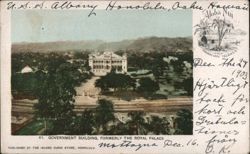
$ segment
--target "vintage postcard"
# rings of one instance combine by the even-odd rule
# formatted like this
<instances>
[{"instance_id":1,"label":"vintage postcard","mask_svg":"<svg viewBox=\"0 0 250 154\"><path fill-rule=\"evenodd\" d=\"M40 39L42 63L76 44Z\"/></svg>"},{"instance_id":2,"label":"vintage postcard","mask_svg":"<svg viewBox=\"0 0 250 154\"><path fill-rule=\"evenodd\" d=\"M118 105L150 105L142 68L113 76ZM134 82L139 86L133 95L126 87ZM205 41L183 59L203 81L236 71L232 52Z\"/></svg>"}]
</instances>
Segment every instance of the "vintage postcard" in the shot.
<instances>
[{"instance_id":1,"label":"vintage postcard","mask_svg":"<svg viewBox=\"0 0 250 154\"><path fill-rule=\"evenodd\" d=\"M77 1L12 1L6 0L1 2L1 125L1 153L191 153L221 154L236 153L243 154L249 152L249 9L249 2L245 0L233 1Z\"/></svg>"}]
</instances>

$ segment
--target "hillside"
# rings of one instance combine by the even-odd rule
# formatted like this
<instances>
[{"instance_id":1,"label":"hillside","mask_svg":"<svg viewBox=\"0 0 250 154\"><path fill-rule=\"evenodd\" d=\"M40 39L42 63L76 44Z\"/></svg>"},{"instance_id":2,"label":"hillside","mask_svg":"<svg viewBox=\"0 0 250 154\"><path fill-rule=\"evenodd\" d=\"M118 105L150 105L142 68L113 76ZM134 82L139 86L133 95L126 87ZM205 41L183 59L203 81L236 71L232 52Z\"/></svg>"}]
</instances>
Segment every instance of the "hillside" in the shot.
<instances>
[{"instance_id":1,"label":"hillside","mask_svg":"<svg viewBox=\"0 0 250 154\"><path fill-rule=\"evenodd\" d=\"M192 51L192 39L191 37L185 38L178 38L156 37L148 37L146 38L140 38L133 40L125 40L117 42L107 42L99 40L93 41L59 41L55 42L35 43L20 43L12 44L12 51L13 53L18 52L41 52L64 51L70 51L91 50L95 51L106 50L114 50L112 51L123 50L143 52L149 51L170 52L181 51L185 52Z\"/></svg>"}]
</instances>

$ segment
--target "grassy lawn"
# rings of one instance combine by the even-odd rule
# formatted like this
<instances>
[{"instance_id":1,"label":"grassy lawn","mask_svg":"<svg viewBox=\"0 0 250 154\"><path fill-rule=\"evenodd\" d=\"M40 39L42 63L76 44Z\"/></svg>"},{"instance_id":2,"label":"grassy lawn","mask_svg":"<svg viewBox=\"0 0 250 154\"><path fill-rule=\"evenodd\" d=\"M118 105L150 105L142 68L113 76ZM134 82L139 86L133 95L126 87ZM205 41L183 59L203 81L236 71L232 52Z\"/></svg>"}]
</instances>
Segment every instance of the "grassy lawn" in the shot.
<instances>
[{"instance_id":1,"label":"grassy lawn","mask_svg":"<svg viewBox=\"0 0 250 154\"><path fill-rule=\"evenodd\" d=\"M44 128L44 125L42 121L35 120L25 126L23 128L16 132L16 135L38 135L37 133L42 129Z\"/></svg>"}]
</instances>

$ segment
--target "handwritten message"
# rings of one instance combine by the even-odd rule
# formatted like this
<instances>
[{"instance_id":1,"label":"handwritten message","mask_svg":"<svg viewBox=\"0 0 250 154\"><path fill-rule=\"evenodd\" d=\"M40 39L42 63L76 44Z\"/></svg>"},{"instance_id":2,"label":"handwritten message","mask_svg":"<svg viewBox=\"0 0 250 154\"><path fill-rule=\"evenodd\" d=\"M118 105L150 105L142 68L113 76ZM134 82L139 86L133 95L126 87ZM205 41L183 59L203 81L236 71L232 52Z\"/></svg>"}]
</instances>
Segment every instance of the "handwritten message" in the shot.
<instances>
[{"instance_id":1,"label":"handwritten message","mask_svg":"<svg viewBox=\"0 0 250 154\"><path fill-rule=\"evenodd\" d=\"M203 11L209 9L228 9L239 10L248 11L249 7L247 3L240 5L227 5L217 2L211 2L205 7L201 5L198 1L195 1L187 5L180 1L177 1L170 5L167 5L160 2L154 3L156 2L143 2L142 4L138 5L128 5L118 1L109 1L105 8L106 11L123 10L160 10L170 12L168 11L183 10L189 9L194 10L198 10ZM100 7L97 3L80 2L74 1L56 1L51 3L44 1L35 3L31 3L31 1L21 2L19 2L11 1L7 3L6 9L9 10L13 10L34 9L45 9L58 10L79 9L85 9L90 10L88 16L88 17L95 16L97 15L96 10L101 8Z\"/></svg>"},{"instance_id":2,"label":"handwritten message","mask_svg":"<svg viewBox=\"0 0 250 154\"><path fill-rule=\"evenodd\" d=\"M231 147L237 143L237 136L240 132L236 129L245 125L246 121L241 119L247 114L246 109L249 101L245 93L248 87L248 74L246 71L246 66L248 65L248 61L243 58L239 58L239 60L232 58L222 58L217 66L214 64L201 58L194 58L194 67L202 67L203 70L209 67L215 67L218 69L228 70L226 71L230 74L228 76L224 75L218 75L218 77L214 79L207 77L208 76L199 78L194 84L194 91L198 94L198 99L194 101L199 104L199 108L193 112L198 115L197 121L195 123L196 127L195 132L199 134L208 135L212 136L207 142L206 140L207 146L205 152L208 153L229 153ZM215 88L218 92L215 98L214 92ZM215 125L217 129L212 129Z\"/></svg>"}]
</instances>

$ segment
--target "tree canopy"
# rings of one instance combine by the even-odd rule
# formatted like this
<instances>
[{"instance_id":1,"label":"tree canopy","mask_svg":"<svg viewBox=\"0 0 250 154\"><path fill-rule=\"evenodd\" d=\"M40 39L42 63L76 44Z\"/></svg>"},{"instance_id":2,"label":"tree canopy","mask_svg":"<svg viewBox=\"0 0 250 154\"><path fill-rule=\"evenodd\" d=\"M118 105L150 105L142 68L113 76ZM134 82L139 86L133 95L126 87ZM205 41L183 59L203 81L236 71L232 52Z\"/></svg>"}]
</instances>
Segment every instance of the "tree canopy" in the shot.
<instances>
[{"instance_id":1,"label":"tree canopy","mask_svg":"<svg viewBox=\"0 0 250 154\"><path fill-rule=\"evenodd\" d=\"M115 119L114 113L114 109L113 104L111 101L104 99L98 100L98 106L96 107L96 111L95 118L97 125L98 129L98 133L100 133L100 129L102 129L105 134L107 131L107 123Z\"/></svg>"},{"instance_id":2,"label":"tree canopy","mask_svg":"<svg viewBox=\"0 0 250 154\"><path fill-rule=\"evenodd\" d=\"M108 91L110 87L114 89L114 91L121 90L127 90L129 88L134 88L135 86L135 80L133 79L128 75L122 74L118 74L112 71L106 75L101 77L100 79L96 80L95 85L96 87L100 87L102 90L103 91Z\"/></svg>"},{"instance_id":3,"label":"tree canopy","mask_svg":"<svg viewBox=\"0 0 250 154\"><path fill-rule=\"evenodd\" d=\"M74 119L74 123L72 129L72 134L77 135L88 135L93 134L95 133L95 129L94 129L96 125L94 114L95 113L94 110L89 109L85 109L82 114Z\"/></svg>"},{"instance_id":4,"label":"tree canopy","mask_svg":"<svg viewBox=\"0 0 250 154\"><path fill-rule=\"evenodd\" d=\"M177 129L176 134L180 134L189 135L193 133L193 115L191 111L187 109L180 109L182 110L178 111L176 115L177 115L176 121L177 125Z\"/></svg>"},{"instance_id":5,"label":"tree canopy","mask_svg":"<svg viewBox=\"0 0 250 154\"><path fill-rule=\"evenodd\" d=\"M145 112L139 111L135 111L133 112L129 112L128 115L131 119L127 122L129 126L129 134L134 135L146 135L147 129L147 124L144 118L143 117L145 116Z\"/></svg>"},{"instance_id":6,"label":"tree canopy","mask_svg":"<svg viewBox=\"0 0 250 154\"><path fill-rule=\"evenodd\" d=\"M151 116L151 120L149 126L149 130L155 134L157 135L164 134L169 134L169 121L168 123L167 119L161 118L157 116Z\"/></svg>"},{"instance_id":7,"label":"tree canopy","mask_svg":"<svg viewBox=\"0 0 250 154\"><path fill-rule=\"evenodd\" d=\"M75 94L76 96L75 86L80 82L79 78L80 75L76 67L68 63L63 59L59 57L54 57L53 60L48 61L48 63L43 66L46 72L41 72L39 75L40 84L37 89L36 94L39 102L35 106L35 113L37 117L44 120L45 122L50 121L52 125L50 131L54 134L70 134L70 129L72 122L72 118L76 115L73 111L74 105L75 100L74 99Z\"/></svg>"},{"instance_id":8,"label":"tree canopy","mask_svg":"<svg viewBox=\"0 0 250 154\"><path fill-rule=\"evenodd\" d=\"M140 87L139 85L138 90L143 92L151 94L158 90L159 90L159 86L157 82L148 77L144 77L146 78L141 78L139 81Z\"/></svg>"}]
</instances>

